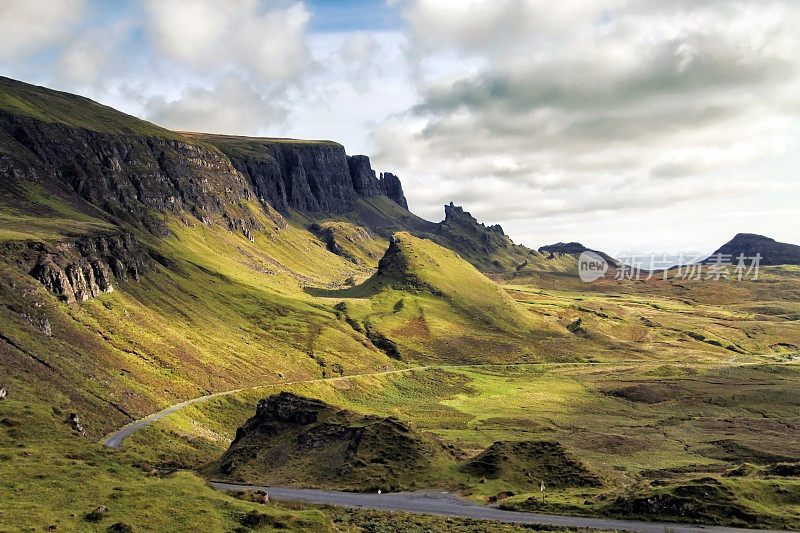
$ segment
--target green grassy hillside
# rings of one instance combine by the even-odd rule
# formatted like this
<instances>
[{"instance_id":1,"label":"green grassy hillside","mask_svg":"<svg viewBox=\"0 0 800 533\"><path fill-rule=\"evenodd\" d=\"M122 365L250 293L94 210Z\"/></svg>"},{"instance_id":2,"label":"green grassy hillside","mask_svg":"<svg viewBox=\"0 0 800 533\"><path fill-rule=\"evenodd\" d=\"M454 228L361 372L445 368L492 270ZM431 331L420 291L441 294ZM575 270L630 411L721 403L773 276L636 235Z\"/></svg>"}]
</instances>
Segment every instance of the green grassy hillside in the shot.
<instances>
[{"instance_id":1,"label":"green grassy hillside","mask_svg":"<svg viewBox=\"0 0 800 533\"><path fill-rule=\"evenodd\" d=\"M62 124L70 127L111 134L151 136L169 139L184 139L181 135L130 115L125 114L84 97L68 93L31 85L5 77L0 76L0 112L25 116L50 123ZM0 141L0 148L4 145Z\"/></svg>"},{"instance_id":2,"label":"green grassy hillside","mask_svg":"<svg viewBox=\"0 0 800 533\"><path fill-rule=\"evenodd\" d=\"M394 235L376 273L362 284L350 289L338 290L316 290L311 293L328 300L354 329L363 333L393 358L408 362L428 361L471 362L571 359L575 357L562 351L550 351L557 343L569 335L528 312L516 302L500 287L451 250L442 247L429 240L415 237L408 233L399 233Z\"/></svg>"}]
</instances>

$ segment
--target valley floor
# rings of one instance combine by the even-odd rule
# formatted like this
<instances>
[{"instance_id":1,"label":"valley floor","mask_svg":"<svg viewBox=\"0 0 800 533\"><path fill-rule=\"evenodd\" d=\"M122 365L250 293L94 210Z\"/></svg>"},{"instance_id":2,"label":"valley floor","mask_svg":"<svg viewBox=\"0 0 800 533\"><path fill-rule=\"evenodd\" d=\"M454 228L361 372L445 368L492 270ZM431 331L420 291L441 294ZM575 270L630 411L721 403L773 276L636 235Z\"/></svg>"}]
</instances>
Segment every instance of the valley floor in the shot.
<instances>
[{"instance_id":1,"label":"valley floor","mask_svg":"<svg viewBox=\"0 0 800 533\"><path fill-rule=\"evenodd\" d=\"M181 468L196 468L219 455L227 446L234 431L249 416L256 400L279 390L289 390L361 412L396 417L458 446L472 456L499 440L547 440L561 443L605 481L601 488L558 487L558 471L547 477L548 503L539 504L539 479L471 479L457 469L441 472L440 486L453 489L479 503L498 493L511 493L502 503L507 508L539 512L593 516L626 516L637 497L662 493L679 495L705 483L716 486L715 497L690 521L793 528L800 518L800 483L774 473L774 464L791 461L800 454L796 438L800 413L795 390L800 366L789 361L775 362L752 356L745 361L719 364L686 363L677 365L649 362L602 364L520 365L486 365L473 367L413 369L405 373L364 376L260 388L190 406L129 437L121 449L144 461ZM655 513L637 507L640 516L651 519L676 519L667 512ZM392 487L392 479L384 479L385 491L415 487Z\"/></svg>"}]
</instances>

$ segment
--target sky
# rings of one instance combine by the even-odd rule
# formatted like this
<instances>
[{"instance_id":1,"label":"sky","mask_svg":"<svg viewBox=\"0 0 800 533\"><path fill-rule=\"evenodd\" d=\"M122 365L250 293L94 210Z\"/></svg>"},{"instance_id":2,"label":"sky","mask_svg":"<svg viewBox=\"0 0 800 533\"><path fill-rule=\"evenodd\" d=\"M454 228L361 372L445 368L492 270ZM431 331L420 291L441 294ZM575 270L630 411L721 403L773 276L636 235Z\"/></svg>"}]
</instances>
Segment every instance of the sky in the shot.
<instances>
[{"instance_id":1,"label":"sky","mask_svg":"<svg viewBox=\"0 0 800 533\"><path fill-rule=\"evenodd\" d=\"M793 0L457 0L226 0L0 0L0 74L82 95L169 128L233 134L336 140L351 154L368 154L375 169L400 175L411 211L435 221L443 218L443 204L454 201L487 224L499 223L516 242L533 247L573 240L619 256L632 253L709 253L739 232L760 233L785 242L800 243L800 2Z\"/></svg>"}]
</instances>

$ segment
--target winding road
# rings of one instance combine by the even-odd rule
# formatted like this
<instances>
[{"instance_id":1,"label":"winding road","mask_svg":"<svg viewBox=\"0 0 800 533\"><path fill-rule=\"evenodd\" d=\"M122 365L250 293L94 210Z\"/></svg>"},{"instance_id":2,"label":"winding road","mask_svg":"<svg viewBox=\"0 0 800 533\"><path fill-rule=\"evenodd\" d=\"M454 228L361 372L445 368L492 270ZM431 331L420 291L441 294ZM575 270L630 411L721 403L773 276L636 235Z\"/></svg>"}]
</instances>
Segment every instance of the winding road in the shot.
<instances>
[{"instance_id":1,"label":"winding road","mask_svg":"<svg viewBox=\"0 0 800 533\"><path fill-rule=\"evenodd\" d=\"M271 383L247 388L239 388L198 397L175 404L160 411L130 423L105 437L101 442L114 449L118 449L126 437L151 423L192 404L204 402L215 398L227 396L241 392L257 390L262 388L347 380L355 378L373 376L380 376L435 369L450 369L507 366L589 366L612 365L630 363L641 363L641 360L623 360L622 361L594 362L522 363L487 363L448 365L425 365L400 369L348 375L334 377ZM756 365L761 363L736 363L732 359L725 362L725 364L734 364L742 366ZM772 354L753 356L756 357L768 357ZM782 364L789 364L794 361L781 361Z\"/></svg>"},{"instance_id":2,"label":"winding road","mask_svg":"<svg viewBox=\"0 0 800 533\"><path fill-rule=\"evenodd\" d=\"M279 382L245 388L234 389L211 394L180 402L148 416L130 423L105 437L101 442L114 449L119 449L124 439L131 434L154 422L190 405L207 401L215 398L227 396L246 391L256 390L261 388L336 381L369 376L380 376L403 373L418 370L427 370L433 368L446 368L442 366L418 366L408 368L342 376L283 382Z\"/></svg>"},{"instance_id":3,"label":"winding road","mask_svg":"<svg viewBox=\"0 0 800 533\"><path fill-rule=\"evenodd\" d=\"M213 488L223 491L250 490L262 490L268 493L270 498L280 500L296 500L319 504L329 504L338 506L389 511L398 511L496 521L521 524L536 524L567 527L640 532L645 533L693 533L697 532L718 533L752 533L756 531L763 533L774 530L756 530L725 527L660 522L569 516L508 511L467 501L447 492L426 491L387 493L382 495L309 489L228 484L212 482Z\"/></svg>"},{"instance_id":4,"label":"winding road","mask_svg":"<svg viewBox=\"0 0 800 533\"><path fill-rule=\"evenodd\" d=\"M593 366L637 362L642 361L616 361L614 362L571 362L549 363L488 363L449 365L427 365L368 373L346 375L333 377L271 383L247 388L239 388L198 397L175 404L160 411L130 423L105 437L101 442L111 448L118 449L126 437L148 425L177 411L192 404L201 403L215 398L227 396L246 391L251 391L263 388L348 380L355 378L380 376L435 369L448 369L508 366L563 366L580 365Z\"/></svg>"},{"instance_id":5,"label":"winding road","mask_svg":"<svg viewBox=\"0 0 800 533\"><path fill-rule=\"evenodd\" d=\"M296 500L319 504L327 504L347 507L448 516L522 524L536 524L593 529L635 531L645 533L693 533L697 532L720 533L777 533L778 530L760 530L661 522L570 516L508 511L467 501L447 492L427 491L388 493L382 495L335 491L231 484L212 482L214 488L221 491L250 490L264 490L273 498L281 500ZM117 450L127 436L158 420L187 406L216 398L261 388L336 381L369 376L380 376L435 369L450 369L495 366L549 366L594 365L629 363L637 361L618 361L605 363L520 363L505 365L499 364L432 365L334 377L282 382L230 390L199 397L175 404L163 410L133 422L106 436L102 443Z\"/></svg>"}]
</instances>

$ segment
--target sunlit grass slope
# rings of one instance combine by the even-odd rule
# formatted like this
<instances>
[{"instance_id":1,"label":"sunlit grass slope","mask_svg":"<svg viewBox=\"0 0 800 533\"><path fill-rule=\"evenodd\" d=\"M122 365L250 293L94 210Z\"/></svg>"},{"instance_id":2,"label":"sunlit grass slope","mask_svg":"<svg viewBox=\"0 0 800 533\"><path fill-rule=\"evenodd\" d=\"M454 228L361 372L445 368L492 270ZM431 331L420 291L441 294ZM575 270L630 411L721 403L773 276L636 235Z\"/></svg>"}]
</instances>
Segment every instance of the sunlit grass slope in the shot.
<instances>
[{"instance_id":1,"label":"sunlit grass slope","mask_svg":"<svg viewBox=\"0 0 800 533\"><path fill-rule=\"evenodd\" d=\"M581 356L565 351L558 341L568 338L567 331L559 331L544 320L539 319L516 302L499 286L453 252L430 241L402 232L394 235L376 273L362 284L351 289L332 291L311 291L330 302L355 329L362 332L392 357L406 361L428 361L467 362L540 360L570 360Z\"/></svg>"},{"instance_id":2,"label":"sunlit grass slope","mask_svg":"<svg viewBox=\"0 0 800 533\"><path fill-rule=\"evenodd\" d=\"M340 318L329 303L322 303L302 290L304 286L343 287L347 277L363 275L361 267L330 252L313 234L293 224L257 235L254 242L220 227L186 219L171 223L172 237L151 245L158 259L140 281L120 283L114 292L78 305L63 304L47 293L35 280L9 263L2 265L0 321L4 338L0 352L5 371L3 384L13 395L32 400L62 396L71 400L87 419L87 430L95 436L182 399L281 379L318 377L374 370L392 364L389 358ZM11 241L6 249L10 262L16 245ZM49 324L48 335L41 334L44 321Z\"/></svg>"}]
</instances>

